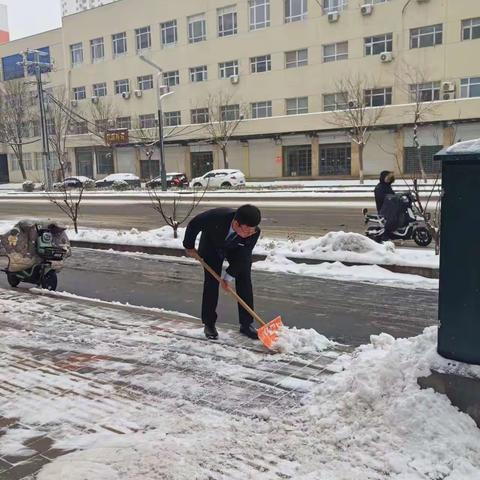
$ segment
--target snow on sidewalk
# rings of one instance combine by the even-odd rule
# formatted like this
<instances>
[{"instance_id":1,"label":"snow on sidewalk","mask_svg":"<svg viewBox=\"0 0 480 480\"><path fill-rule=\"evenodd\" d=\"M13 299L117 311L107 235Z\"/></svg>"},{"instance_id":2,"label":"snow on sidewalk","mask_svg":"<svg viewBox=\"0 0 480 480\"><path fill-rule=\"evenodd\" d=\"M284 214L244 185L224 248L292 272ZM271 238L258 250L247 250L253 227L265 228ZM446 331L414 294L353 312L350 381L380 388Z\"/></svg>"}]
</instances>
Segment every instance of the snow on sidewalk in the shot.
<instances>
[{"instance_id":1,"label":"snow on sidewalk","mask_svg":"<svg viewBox=\"0 0 480 480\"><path fill-rule=\"evenodd\" d=\"M418 479L477 480L480 474L480 433L471 418L452 407L446 397L418 387L417 376L428 374L431 367L446 372L454 367L435 353L436 328L430 328L416 338L395 340L386 334L372 337L372 343L342 355L328 342L308 341L308 332L294 332L301 354L269 354L258 344L222 327L220 342L206 342L198 325L166 314L153 314L76 300L41 296L20 291L0 290L0 355L4 366L0 372L0 436L0 477L13 478L14 469L34 465L37 480L97 480L164 479L168 480L245 479L345 480L362 479L414 480ZM474 367L468 373L480 377L480 368Z\"/></svg>"}]
</instances>

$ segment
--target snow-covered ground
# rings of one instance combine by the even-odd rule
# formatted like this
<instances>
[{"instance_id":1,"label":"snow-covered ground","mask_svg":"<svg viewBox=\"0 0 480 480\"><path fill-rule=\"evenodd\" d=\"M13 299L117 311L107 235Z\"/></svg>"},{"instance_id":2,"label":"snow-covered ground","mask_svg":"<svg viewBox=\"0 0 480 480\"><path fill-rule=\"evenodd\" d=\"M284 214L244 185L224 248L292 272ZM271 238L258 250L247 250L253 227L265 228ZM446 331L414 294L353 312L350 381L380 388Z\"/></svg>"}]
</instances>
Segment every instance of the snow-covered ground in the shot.
<instances>
[{"instance_id":1,"label":"snow-covered ground","mask_svg":"<svg viewBox=\"0 0 480 480\"><path fill-rule=\"evenodd\" d=\"M3 361L0 378L10 386L0 398L1 415L18 419L14 429L6 427L0 443L0 459L15 455L26 459L34 453L26 441L43 436L53 441L52 448L76 450L45 465L35 479L40 480L133 480L142 479L187 480L279 479L312 480L478 480L480 476L480 432L472 419L452 406L446 396L418 387L417 377L428 375L432 369L447 373L462 373L480 379L480 368L445 360L436 353L436 327L427 328L419 337L396 340L385 334L372 336L371 342L350 353L331 355L327 373L317 366L311 376L304 374L321 357L325 363L332 346L325 339L318 354L318 334L307 331L295 332L297 343L312 356L295 353L270 355L255 346L258 342L237 344L235 335L227 334L224 342L205 342L198 326L169 322L128 312L0 290L0 351ZM74 371L73 365L90 367Z\"/></svg>"}]
</instances>

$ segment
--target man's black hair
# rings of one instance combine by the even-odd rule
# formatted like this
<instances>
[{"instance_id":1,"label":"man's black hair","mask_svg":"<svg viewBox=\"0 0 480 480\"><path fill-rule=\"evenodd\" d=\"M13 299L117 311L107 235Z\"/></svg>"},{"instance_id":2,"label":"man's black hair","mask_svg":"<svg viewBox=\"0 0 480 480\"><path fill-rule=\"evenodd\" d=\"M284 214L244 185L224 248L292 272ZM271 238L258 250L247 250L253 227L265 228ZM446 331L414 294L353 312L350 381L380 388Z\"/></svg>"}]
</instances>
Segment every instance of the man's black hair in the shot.
<instances>
[{"instance_id":1,"label":"man's black hair","mask_svg":"<svg viewBox=\"0 0 480 480\"><path fill-rule=\"evenodd\" d=\"M246 225L251 227L255 227L259 225L261 221L261 214L259 209L253 205L247 204L238 208L235 214L234 219L241 225Z\"/></svg>"}]
</instances>

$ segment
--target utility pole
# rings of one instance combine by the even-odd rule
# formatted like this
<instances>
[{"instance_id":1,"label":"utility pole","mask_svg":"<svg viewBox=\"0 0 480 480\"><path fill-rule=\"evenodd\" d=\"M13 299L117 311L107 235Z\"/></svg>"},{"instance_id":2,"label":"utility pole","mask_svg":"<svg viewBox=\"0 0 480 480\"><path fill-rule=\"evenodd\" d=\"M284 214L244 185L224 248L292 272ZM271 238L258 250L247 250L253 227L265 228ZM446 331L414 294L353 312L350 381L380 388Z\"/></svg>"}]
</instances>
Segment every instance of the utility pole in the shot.
<instances>
[{"instance_id":1,"label":"utility pole","mask_svg":"<svg viewBox=\"0 0 480 480\"><path fill-rule=\"evenodd\" d=\"M162 192L167 190L166 172L163 128L163 123L162 100L167 96L174 93L174 92L168 90L168 86L163 83L163 69L159 66L141 54L139 58L157 70L156 82L158 109L158 122L159 140L158 145L160 156L160 171Z\"/></svg>"},{"instance_id":2,"label":"utility pole","mask_svg":"<svg viewBox=\"0 0 480 480\"><path fill-rule=\"evenodd\" d=\"M53 184L51 163L49 145L47 124L46 121L46 113L42 77L42 68L46 68L49 69L53 67L52 63L41 62L39 57L48 55L47 53L39 50L28 49L22 53L23 61L18 64L22 65L28 74L29 67L33 68L35 73L39 103L40 116L42 140L42 153L44 177L45 190L48 191L52 190L52 184ZM33 60L29 60L29 55L33 55Z\"/></svg>"}]
</instances>

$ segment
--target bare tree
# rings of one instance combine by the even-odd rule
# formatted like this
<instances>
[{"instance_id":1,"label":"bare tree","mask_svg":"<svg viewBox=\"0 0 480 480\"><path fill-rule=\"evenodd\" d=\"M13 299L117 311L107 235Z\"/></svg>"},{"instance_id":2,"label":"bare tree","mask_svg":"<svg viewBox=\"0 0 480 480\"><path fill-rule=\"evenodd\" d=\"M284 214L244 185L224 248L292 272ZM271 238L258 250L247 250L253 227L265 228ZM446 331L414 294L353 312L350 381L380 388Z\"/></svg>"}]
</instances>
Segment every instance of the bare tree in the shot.
<instances>
[{"instance_id":1,"label":"bare tree","mask_svg":"<svg viewBox=\"0 0 480 480\"><path fill-rule=\"evenodd\" d=\"M115 126L116 119L119 115L118 111L111 100L105 99L102 97L97 97L95 103L92 102L90 110L90 116L95 127L89 130L102 140L105 140L105 134L110 128L114 128Z\"/></svg>"},{"instance_id":2,"label":"bare tree","mask_svg":"<svg viewBox=\"0 0 480 480\"><path fill-rule=\"evenodd\" d=\"M382 115L384 110L383 106L371 107L371 91L372 87L367 78L358 75L354 76L347 76L336 82L336 95L339 100L335 110L331 112L332 116L330 123L347 130L352 142L358 146L359 171L359 177L360 183L364 183L364 166L363 157L364 149L370 138L373 129L378 123Z\"/></svg>"},{"instance_id":3,"label":"bare tree","mask_svg":"<svg viewBox=\"0 0 480 480\"><path fill-rule=\"evenodd\" d=\"M158 212L165 222L168 225L173 229L174 239L178 238L178 227L188 219L195 209L203 199L208 186L208 184L201 192L193 190L191 199L186 207L185 213L181 214L179 211L182 204L182 197L185 198L185 195L181 196L175 193L173 195L173 202L171 206L167 205L167 200L154 188L149 188L148 190L153 209Z\"/></svg>"},{"instance_id":4,"label":"bare tree","mask_svg":"<svg viewBox=\"0 0 480 480\"><path fill-rule=\"evenodd\" d=\"M246 113L246 107L242 104L233 102L233 95L223 92L216 94L210 94L207 101L208 117L205 127L208 133L211 142L218 146L222 152L223 158L224 168L229 168L227 149L229 141L239 125L244 118Z\"/></svg>"},{"instance_id":5,"label":"bare tree","mask_svg":"<svg viewBox=\"0 0 480 480\"><path fill-rule=\"evenodd\" d=\"M67 143L67 139L74 121L69 110L64 107L67 102L67 93L64 88L59 88L48 96L46 115L49 125L49 143L52 150L58 160L58 168L56 172L56 177L59 182L55 192L47 192L50 201L60 209L72 222L76 233L78 233L78 226L81 203L83 199L84 191L88 186L88 183L82 182L80 187L75 193L66 185L65 181L70 173L70 168L68 160Z\"/></svg>"},{"instance_id":6,"label":"bare tree","mask_svg":"<svg viewBox=\"0 0 480 480\"><path fill-rule=\"evenodd\" d=\"M433 95L433 88L428 86L433 82L427 82L428 75L423 67L414 66L403 62L401 65L401 74L397 76L399 80L400 87L409 97L411 108L413 131L413 145L416 150L416 158L419 171L421 177L426 184L427 178L424 164L421 152L422 148L419 138L419 130L422 124L428 119L434 116L437 106L434 101L436 100ZM416 179L416 171L414 174Z\"/></svg>"},{"instance_id":7,"label":"bare tree","mask_svg":"<svg viewBox=\"0 0 480 480\"><path fill-rule=\"evenodd\" d=\"M24 154L23 149L25 144L32 143L25 140L29 137L29 125L37 119L37 113L33 105L31 92L27 83L21 79L16 79L3 82L0 91L0 142L9 146L12 150L17 160L24 180L27 179L24 162Z\"/></svg>"}]
</instances>

